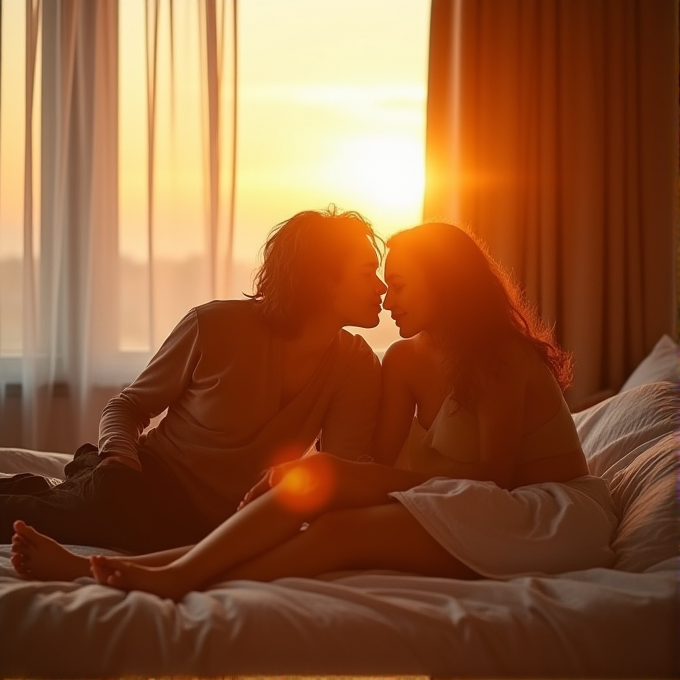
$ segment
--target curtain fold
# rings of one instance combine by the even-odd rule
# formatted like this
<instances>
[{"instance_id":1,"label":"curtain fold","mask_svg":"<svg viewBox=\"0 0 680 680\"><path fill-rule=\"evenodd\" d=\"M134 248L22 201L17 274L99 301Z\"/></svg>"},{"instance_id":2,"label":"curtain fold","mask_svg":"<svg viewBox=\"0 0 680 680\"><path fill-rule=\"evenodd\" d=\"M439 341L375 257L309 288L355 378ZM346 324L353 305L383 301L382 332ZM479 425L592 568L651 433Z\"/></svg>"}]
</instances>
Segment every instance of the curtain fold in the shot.
<instances>
[{"instance_id":1,"label":"curtain fold","mask_svg":"<svg viewBox=\"0 0 680 680\"><path fill-rule=\"evenodd\" d=\"M514 273L544 317L555 324L558 338L575 356L575 383L569 397L574 402L604 387L617 389L663 333L675 334L675 245L678 128L677 3L671 0L436 0L432 3L425 218L441 217L471 226L488 243L492 252Z\"/></svg>"},{"instance_id":2,"label":"curtain fold","mask_svg":"<svg viewBox=\"0 0 680 680\"><path fill-rule=\"evenodd\" d=\"M234 82L222 77L229 45L235 35L235 0L230 24L225 0L127 2L130 22L119 37L119 1L61 0L57 2L25 1L25 105L23 241L21 299L23 325L15 373L0 374L0 446L21 446L34 449L72 451L84 441L97 441L99 416L108 399L136 377L170 329L191 306L228 293L230 257L234 193L233 170L234 136L229 137L231 119L222 113L222 101L235 100ZM146 173L133 188L135 202L145 201L139 231L146 236L147 247L135 261L126 253L121 231L137 208L120 188L130 178L118 173L121 150L120 89L141 82L137 70L143 77L148 99L133 98L125 133L136 142L142 130L146 155ZM192 236L195 253L188 260L180 247L175 261L156 246L173 238L163 231L174 211L180 213L173 222ZM122 50L134 50L149 59L145 70L142 57L132 72L121 73ZM135 43L129 32L135 21L143 25L145 11L149 29ZM197 64L189 81L176 65ZM208 117L201 119L201 87L205 89ZM180 21L193 32L175 35ZM39 139L34 131L33 119L40 119ZM186 111L197 112L187 125ZM200 187L188 195L185 185ZM136 317L146 320L138 332ZM137 170L133 159L125 172ZM14 365L3 356L3 366ZM187 293L178 297L178 286Z\"/></svg>"},{"instance_id":3,"label":"curtain fold","mask_svg":"<svg viewBox=\"0 0 680 680\"><path fill-rule=\"evenodd\" d=\"M108 313L117 295L116 258L110 256L117 251L117 44L116 2L90 3L77 0L65 0L59 3L45 3L42 13L42 67L40 187L40 217L39 224L29 224L29 209L25 211L24 286L24 316L22 400L23 442L33 448L48 448L56 432L72 442L97 435L90 425L102 407L95 386L108 383L106 373L97 368L113 357L117 318ZM32 174L26 172L25 193L32 194ZM27 118L33 115L32 102L27 100ZM38 249L29 243L36 234L39 239ZM27 123L27 145L33 135Z\"/></svg>"}]
</instances>

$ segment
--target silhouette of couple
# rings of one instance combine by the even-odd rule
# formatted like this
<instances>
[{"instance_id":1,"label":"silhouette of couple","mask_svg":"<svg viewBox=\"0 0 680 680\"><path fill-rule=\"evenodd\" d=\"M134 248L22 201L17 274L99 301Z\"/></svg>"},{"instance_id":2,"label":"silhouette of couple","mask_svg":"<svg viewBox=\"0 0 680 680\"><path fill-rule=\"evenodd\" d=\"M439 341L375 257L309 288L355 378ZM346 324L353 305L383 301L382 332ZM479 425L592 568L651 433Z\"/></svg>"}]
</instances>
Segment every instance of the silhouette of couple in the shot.
<instances>
[{"instance_id":1,"label":"silhouette of couple","mask_svg":"<svg viewBox=\"0 0 680 680\"><path fill-rule=\"evenodd\" d=\"M27 578L68 580L86 575L115 588L144 590L177 600L190 591L232 578L271 580L286 576L313 577L338 570L385 569L456 578L507 578L515 574L609 565L613 559L609 544L616 523L606 483L590 475L563 392L571 380L571 360L506 271L491 257L484 244L466 230L441 222L425 223L398 233L384 243L361 214L331 210L305 211L276 226L267 238L252 294L240 300L216 300L188 311L138 378L108 403L101 416L98 445L84 444L67 467L64 483L43 489L30 474L10 479L0 491L0 540L11 540L13 569ZM388 348L381 363L362 337L345 331L344 326L376 327L381 307L390 311L402 337ZM63 547L63 543L113 548L127 555L85 557ZM559 530L560 494L573 495L577 514ZM514 517L517 530L490 538L501 517ZM592 548L582 551L573 526L584 526ZM148 432L149 420L168 409L164 418ZM543 538L534 523L553 528ZM508 561L508 545L514 546L517 559Z\"/></svg>"}]
</instances>

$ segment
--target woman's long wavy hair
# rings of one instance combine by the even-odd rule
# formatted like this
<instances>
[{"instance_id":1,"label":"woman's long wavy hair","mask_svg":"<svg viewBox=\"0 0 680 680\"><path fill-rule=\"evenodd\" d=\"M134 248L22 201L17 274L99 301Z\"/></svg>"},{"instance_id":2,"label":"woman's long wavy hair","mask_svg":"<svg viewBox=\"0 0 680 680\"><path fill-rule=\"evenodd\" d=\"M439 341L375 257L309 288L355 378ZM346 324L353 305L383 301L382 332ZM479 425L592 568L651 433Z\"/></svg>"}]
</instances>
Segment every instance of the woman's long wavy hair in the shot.
<instances>
[{"instance_id":1,"label":"woman's long wavy hair","mask_svg":"<svg viewBox=\"0 0 680 680\"><path fill-rule=\"evenodd\" d=\"M444 353L449 371L450 387L458 407L473 409L486 377L498 371L501 366L501 346L512 336L534 348L548 367L563 390L570 386L572 379L572 357L558 345L552 328L542 320L533 306L528 303L521 289L511 276L489 253L485 244L469 231L447 223L429 222L395 234L387 242L388 250L400 249L421 266L431 285L432 293L441 312L441 328L434 338Z\"/></svg>"},{"instance_id":2,"label":"woman's long wavy hair","mask_svg":"<svg viewBox=\"0 0 680 680\"><path fill-rule=\"evenodd\" d=\"M277 332L288 337L294 336L306 322L315 317L332 302L335 284L339 280L346 256L367 238L381 262L384 254L384 242L375 233L370 222L357 211L342 211L331 205L328 209L304 211L277 225L271 230L261 251L262 263L254 277L253 294L245 296L257 301L259 309L271 327Z\"/></svg>"}]
</instances>

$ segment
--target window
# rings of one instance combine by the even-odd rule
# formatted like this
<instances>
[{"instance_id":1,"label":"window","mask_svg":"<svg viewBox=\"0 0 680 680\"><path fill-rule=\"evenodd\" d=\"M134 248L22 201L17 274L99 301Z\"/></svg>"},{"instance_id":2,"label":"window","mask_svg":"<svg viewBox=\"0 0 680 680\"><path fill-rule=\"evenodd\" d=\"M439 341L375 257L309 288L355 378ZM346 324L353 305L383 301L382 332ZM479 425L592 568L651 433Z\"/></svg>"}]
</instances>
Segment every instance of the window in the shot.
<instances>
[{"instance_id":1,"label":"window","mask_svg":"<svg viewBox=\"0 0 680 680\"><path fill-rule=\"evenodd\" d=\"M206 63L200 28L209 4L186 0L158 4L119 0L118 51L118 194L117 253L117 286L112 283L115 353L136 358L125 366L120 381L132 379L185 311L211 296L210 256L217 247L222 290L232 297L249 291L260 248L270 228L300 210L335 205L364 213L383 236L420 221L424 175L424 141L429 3L418 0L250 0L237 4L237 119L234 229L226 245L222 234L215 241L206 226L210 146L218 145L220 220L229 219L232 151L231 137L232 87L231 3L216 2L221 91L219 143L209 135L205 78ZM0 111L0 361L21 360L26 342L24 322L42 270L40 250L52 241L40 234L41 138L40 96L47 84L41 80L41 35L38 31L31 135L26 135L26 7L40 6L32 0L6 0L2 4L2 61ZM391 342L397 333L387 318L377 329L360 331L378 350ZM149 149L154 147L152 225L149 229ZM32 152L33 199L27 203L25 173ZM27 205L32 208L33 240L28 239L25 225ZM230 266L220 260L221 253L231 253ZM68 314L79 314L77 306L71 305Z\"/></svg>"}]
</instances>

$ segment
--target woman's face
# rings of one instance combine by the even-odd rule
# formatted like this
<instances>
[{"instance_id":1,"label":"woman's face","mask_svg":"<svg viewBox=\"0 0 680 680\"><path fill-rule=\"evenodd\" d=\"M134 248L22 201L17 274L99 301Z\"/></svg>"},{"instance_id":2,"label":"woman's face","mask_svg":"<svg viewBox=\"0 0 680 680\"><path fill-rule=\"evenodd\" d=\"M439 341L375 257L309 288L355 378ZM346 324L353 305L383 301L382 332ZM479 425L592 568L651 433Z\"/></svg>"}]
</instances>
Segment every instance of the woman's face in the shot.
<instances>
[{"instance_id":1,"label":"woman's face","mask_svg":"<svg viewBox=\"0 0 680 680\"><path fill-rule=\"evenodd\" d=\"M438 324L437 310L431 285L426 276L425 272L403 248L391 249L385 261L385 278L388 288L383 304L384 309L389 310L394 321L399 329L400 336L404 338L412 337L423 331L434 331Z\"/></svg>"}]
</instances>

